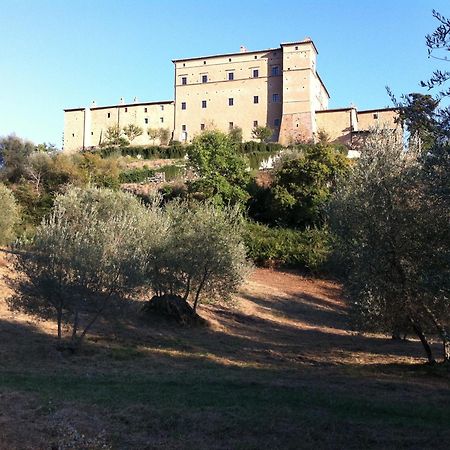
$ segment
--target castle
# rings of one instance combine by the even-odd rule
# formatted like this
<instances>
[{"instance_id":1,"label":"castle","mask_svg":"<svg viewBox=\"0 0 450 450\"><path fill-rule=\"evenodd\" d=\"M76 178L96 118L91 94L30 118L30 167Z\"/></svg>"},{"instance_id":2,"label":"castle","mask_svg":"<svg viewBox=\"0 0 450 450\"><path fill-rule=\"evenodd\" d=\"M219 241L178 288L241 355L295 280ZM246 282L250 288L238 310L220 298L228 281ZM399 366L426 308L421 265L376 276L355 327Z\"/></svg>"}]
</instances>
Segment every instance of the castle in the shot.
<instances>
[{"instance_id":1,"label":"castle","mask_svg":"<svg viewBox=\"0 0 450 450\"><path fill-rule=\"evenodd\" d=\"M155 102L141 102L125 103L122 98L119 104L110 106L96 106L94 102L90 107L65 109L64 150L76 150L99 146L105 139L105 131L112 126L139 125L145 132L133 140L133 145L149 145L155 142L147 133L148 128L167 128L175 141L188 142L204 130L213 128L226 132L235 127L241 127L244 141L252 140L252 130L257 126L267 126L273 130L272 140L284 145L316 139L318 131L324 130L332 140L341 141L351 149L369 129L378 124L396 129L396 112L394 108L358 111L354 106L337 109L328 109L329 94L317 71L317 50L312 40L308 38L297 42L282 43L278 48L250 52L242 46L240 52L173 60L175 71L174 100Z\"/></svg>"}]
</instances>

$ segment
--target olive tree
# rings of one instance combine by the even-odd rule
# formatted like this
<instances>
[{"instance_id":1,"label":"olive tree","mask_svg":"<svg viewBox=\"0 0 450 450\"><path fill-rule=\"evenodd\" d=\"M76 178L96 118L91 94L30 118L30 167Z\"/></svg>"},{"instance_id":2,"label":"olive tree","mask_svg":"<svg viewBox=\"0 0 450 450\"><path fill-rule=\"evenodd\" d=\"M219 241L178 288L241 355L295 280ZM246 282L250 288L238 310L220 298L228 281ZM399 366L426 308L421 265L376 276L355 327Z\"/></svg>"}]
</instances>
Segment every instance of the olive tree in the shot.
<instances>
[{"instance_id":1,"label":"olive tree","mask_svg":"<svg viewBox=\"0 0 450 450\"><path fill-rule=\"evenodd\" d=\"M159 128L157 131L157 137L159 138L160 144L161 145L168 145L170 137L171 134L169 129L167 128Z\"/></svg>"},{"instance_id":2,"label":"olive tree","mask_svg":"<svg viewBox=\"0 0 450 450\"><path fill-rule=\"evenodd\" d=\"M211 203L201 204L191 204L175 202L168 205L165 214L165 226L160 228L160 239L156 246L154 233L146 233L152 243L148 247L153 249L149 251L142 266L146 268L146 279L152 290L158 297L168 294L176 295L191 303L194 315L201 298L212 300L219 298L228 299L243 281L249 270L244 244L242 238L242 217L237 207L218 208Z\"/></svg>"},{"instance_id":3,"label":"olive tree","mask_svg":"<svg viewBox=\"0 0 450 450\"><path fill-rule=\"evenodd\" d=\"M252 137L255 139L259 139L261 143L262 142L268 142L271 138L273 134L273 130L269 127L261 126L257 126L252 129Z\"/></svg>"},{"instance_id":4,"label":"olive tree","mask_svg":"<svg viewBox=\"0 0 450 450\"><path fill-rule=\"evenodd\" d=\"M0 245L10 244L14 237L14 227L19 222L20 216L20 211L12 191L1 182L0 184Z\"/></svg>"},{"instance_id":5,"label":"olive tree","mask_svg":"<svg viewBox=\"0 0 450 450\"><path fill-rule=\"evenodd\" d=\"M142 135L144 130L140 127L136 125L132 124L129 124L125 126L124 125L123 130L124 134L126 135L130 143L137 137Z\"/></svg>"},{"instance_id":6,"label":"olive tree","mask_svg":"<svg viewBox=\"0 0 450 450\"><path fill-rule=\"evenodd\" d=\"M403 144L394 133L379 129L370 136L361 152L361 157L347 181L340 184L329 206L329 218L331 227L337 238L337 249L347 270L347 291L352 300L353 310L358 324L361 328L397 334L401 331L413 330L420 340L430 363L436 361L426 334L432 332L439 336L443 344L443 357L447 362L450 358L450 342L447 329L450 323L450 233L449 156L448 149L425 153L420 151L420 145L412 145L405 151Z\"/></svg>"},{"instance_id":7,"label":"olive tree","mask_svg":"<svg viewBox=\"0 0 450 450\"><path fill-rule=\"evenodd\" d=\"M94 324L125 292L134 282L135 278L133 269L137 256L136 249L142 237L139 225L142 221L141 216L146 213L145 208L132 195L103 189L91 188L84 190L72 187L63 195L57 196L52 212L40 225L32 242L20 245L13 262L19 276L9 281L16 293L7 300L11 309L23 311L38 316L56 320L58 341L61 347L65 323L68 329L69 348L74 351L80 346L84 338Z\"/></svg>"}]
</instances>

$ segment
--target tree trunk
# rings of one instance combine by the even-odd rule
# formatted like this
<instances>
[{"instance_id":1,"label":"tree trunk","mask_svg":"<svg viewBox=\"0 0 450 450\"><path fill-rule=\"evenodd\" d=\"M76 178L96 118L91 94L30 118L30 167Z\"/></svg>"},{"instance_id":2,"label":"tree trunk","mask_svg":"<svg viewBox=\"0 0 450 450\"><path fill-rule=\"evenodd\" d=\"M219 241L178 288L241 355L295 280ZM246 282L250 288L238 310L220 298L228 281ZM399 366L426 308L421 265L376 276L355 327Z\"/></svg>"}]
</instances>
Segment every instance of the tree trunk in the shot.
<instances>
[{"instance_id":1,"label":"tree trunk","mask_svg":"<svg viewBox=\"0 0 450 450\"><path fill-rule=\"evenodd\" d=\"M196 292L196 294L193 306L193 310L194 314L196 314L196 310L199 298L199 296L206 280L208 273L207 268L204 269L204 274L202 278L201 282Z\"/></svg>"},{"instance_id":2,"label":"tree trunk","mask_svg":"<svg viewBox=\"0 0 450 450\"><path fill-rule=\"evenodd\" d=\"M443 347L443 354L444 362L450 362L450 336L445 327L440 321L429 307L425 305L422 306L431 319L437 330L441 338Z\"/></svg>"},{"instance_id":3,"label":"tree trunk","mask_svg":"<svg viewBox=\"0 0 450 450\"><path fill-rule=\"evenodd\" d=\"M58 341L60 341L62 337L62 309L58 308L57 315L57 329L58 327L57 333L58 337Z\"/></svg>"},{"instance_id":4,"label":"tree trunk","mask_svg":"<svg viewBox=\"0 0 450 450\"><path fill-rule=\"evenodd\" d=\"M422 344L428 359L429 364L435 364L435 360L433 356L431 348L421 327L414 319L410 318L410 321L412 325L412 328L419 338Z\"/></svg>"}]
</instances>

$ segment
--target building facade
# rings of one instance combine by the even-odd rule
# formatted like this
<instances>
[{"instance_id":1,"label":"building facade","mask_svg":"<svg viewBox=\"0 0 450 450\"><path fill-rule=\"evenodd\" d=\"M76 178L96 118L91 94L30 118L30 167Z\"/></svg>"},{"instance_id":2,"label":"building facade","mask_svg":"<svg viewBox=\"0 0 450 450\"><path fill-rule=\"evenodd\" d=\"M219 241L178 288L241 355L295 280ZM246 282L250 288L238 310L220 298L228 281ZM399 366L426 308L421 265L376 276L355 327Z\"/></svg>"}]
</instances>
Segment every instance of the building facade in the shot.
<instances>
[{"instance_id":1,"label":"building facade","mask_svg":"<svg viewBox=\"0 0 450 450\"><path fill-rule=\"evenodd\" d=\"M175 72L174 89L174 101L123 104L123 102L113 106L65 109L64 150L76 150L98 146L104 141L107 128L113 125L123 126L133 124L143 127L144 133L133 141L132 145L148 145L154 142L147 132L148 128L168 128L174 141L189 142L205 129L217 129L226 132L235 127L241 127L244 141L252 140L252 130L257 126L267 126L273 130L272 141L287 145L293 143L314 140L319 130L327 132L331 138L352 147L370 127L380 124L395 128L396 111L392 108L357 112L356 107L328 110L328 103L330 96L317 71L317 49L310 38L301 41L281 44L278 48L256 51L248 51L243 47L236 53L173 60Z\"/></svg>"}]
</instances>

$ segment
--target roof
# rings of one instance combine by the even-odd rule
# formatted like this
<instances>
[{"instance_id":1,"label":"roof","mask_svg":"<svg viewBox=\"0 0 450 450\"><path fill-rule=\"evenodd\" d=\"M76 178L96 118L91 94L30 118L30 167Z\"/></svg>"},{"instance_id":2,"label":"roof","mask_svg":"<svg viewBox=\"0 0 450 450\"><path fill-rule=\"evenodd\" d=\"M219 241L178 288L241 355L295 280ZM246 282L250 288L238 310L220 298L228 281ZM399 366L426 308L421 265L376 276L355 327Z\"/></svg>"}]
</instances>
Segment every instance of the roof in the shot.
<instances>
[{"instance_id":1,"label":"roof","mask_svg":"<svg viewBox=\"0 0 450 450\"><path fill-rule=\"evenodd\" d=\"M96 106L88 108L80 107L81 108L76 108L64 109L64 112L80 111L86 109L94 110L105 109L123 107L141 106L152 105L169 104L173 104L175 102L172 100L165 100L167 101L162 101L144 102L134 103L118 104L106 106Z\"/></svg>"},{"instance_id":2,"label":"roof","mask_svg":"<svg viewBox=\"0 0 450 450\"><path fill-rule=\"evenodd\" d=\"M239 55L252 54L262 53L266 52L270 52L280 50L279 46L278 48L271 48L263 50L248 51L242 52L241 51L237 52L221 54L210 55L206 56L202 56L189 58L175 59L172 60L173 63L185 61L199 60L203 59L207 59L219 57L226 57Z\"/></svg>"},{"instance_id":3,"label":"roof","mask_svg":"<svg viewBox=\"0 0 450 450\"><path fill-rule=\"evenodd\" d=\"M388 111L397 111L400 109L397 107L391 107L389 108L383 108L364 110L358 111L358 114L365 113L370 113Z\"/></svg>"},{"instance_id":4,"label":"roof","mask_svg":"<svg viewBox=\"0 0 450 450\"><path fill-rule=\"evenodd\" d=\"M306 39L306 40L294 42L282 43L281 42L280 47L276 48L272 48L260 50L250 51L240 52L242 51L230 53L218 54L203 56L189 58L173 59L172 62L174 63L178 62L196 60L213 58L220 57L226 57L247 54L254 54L267 52L271 52L275 51L280 50L280 48L286 45L304 44L311 43L314 47L317 53L318 53L317 49L314 43L311 39Z\"/></svg>"},{"instance_id":5,"label":"roof","mask_svg":"<svg viewBox=\"0 0 450 450\"><path fill-rule=\"evenodd\" d=\"M288 42L279 44L281 47L287 45L295 45L308 44L308 43L312 44L317 54L319 53L317 49L317 48L312 40L308 38L301 41Z\"/></svg>"},{"instance_id":6,"label":"roof","mask_svg":"<svg viewBox=\"0 0 450 450\"><path fill-rule=\"evenodd\" d=\"M345 107L346 108L325 109L327 110L317 110L314 112L319 113L338 112L342 112L351 110L356 108L349 107Z\"/></svg>"}]
</instances>

